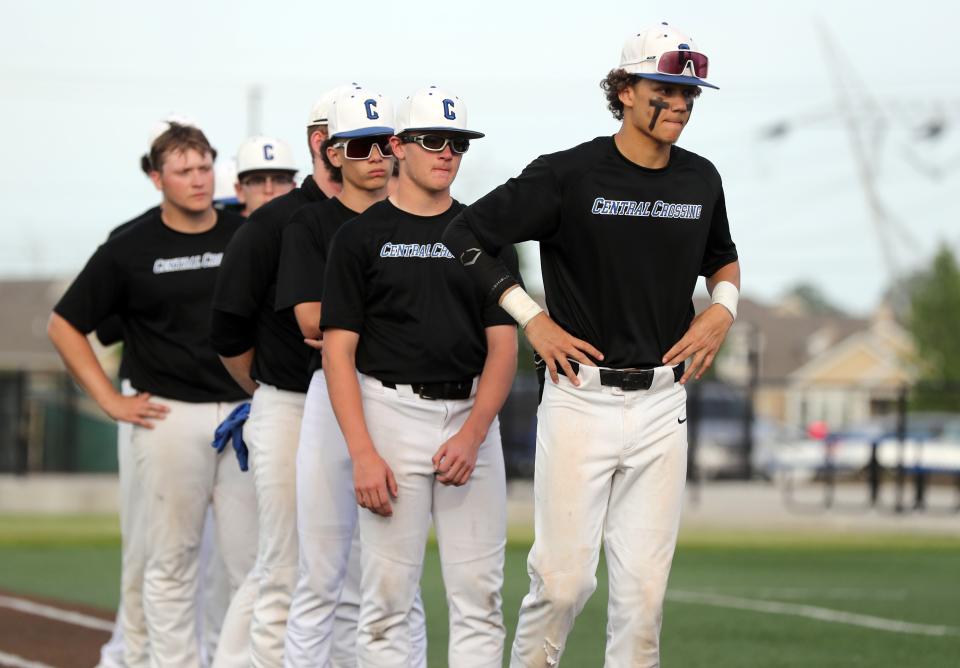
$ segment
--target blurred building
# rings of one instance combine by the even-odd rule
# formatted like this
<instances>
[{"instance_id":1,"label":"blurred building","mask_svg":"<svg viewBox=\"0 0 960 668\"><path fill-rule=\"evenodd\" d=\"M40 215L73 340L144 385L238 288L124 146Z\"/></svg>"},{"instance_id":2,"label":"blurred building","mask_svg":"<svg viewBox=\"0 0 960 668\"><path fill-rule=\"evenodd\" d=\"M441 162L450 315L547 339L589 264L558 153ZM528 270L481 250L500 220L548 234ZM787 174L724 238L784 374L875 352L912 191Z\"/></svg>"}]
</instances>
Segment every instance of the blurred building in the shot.
<instances>
[{"instance_id":1,"label":"blurred building","mask_svg":"<svg viewBox=\"0 0 960 668\"><path fill-rule=\"evenodd\" d=\"M915 377L910 360L913 349L909 335L884 307L871 318L860 318L839 314L811 314L793 299L770 306L749 298L741 298L738 318L715 364L717 378L737 386L747 387L754 383L754 411L757 416L790 426L803 427L817 419L838 427L891 411L901 386ZM710 303L705 299L696 299L698 313Z\"/></svg>"},{"instance_id":2,"label":"blurred building","mask_svg":"<svg viewBox=\"0 0 960 668\"><path fill-rule=\"evenodd\" d=\"M82 393L69 376L46 334L47 321L54 305L67 286L67 281L59 279L0 280L0 302L5 316L0 323L0 472L63 471L116 471L115 426L86 395ZM102 349L93 337L94 348L108 372L115 373L118 362L116 351Z\"/></svg>"},{"instance_id":3,"label":"blurred building","mask_svg":"<svg viewBox=\"0 0 960 668\"><path fill-rule=\"evenodd\" d=\"M916 352L909 333L895 321L887 308L880 308L867 327L852 334L815 356L790 374L786 392L786 421L791 424L806 425L814 421L823 421L831 430L863 422L875 417L895 413L900 392L917 380L917 372L912 361Z\"/></svg>"}]
</instances>

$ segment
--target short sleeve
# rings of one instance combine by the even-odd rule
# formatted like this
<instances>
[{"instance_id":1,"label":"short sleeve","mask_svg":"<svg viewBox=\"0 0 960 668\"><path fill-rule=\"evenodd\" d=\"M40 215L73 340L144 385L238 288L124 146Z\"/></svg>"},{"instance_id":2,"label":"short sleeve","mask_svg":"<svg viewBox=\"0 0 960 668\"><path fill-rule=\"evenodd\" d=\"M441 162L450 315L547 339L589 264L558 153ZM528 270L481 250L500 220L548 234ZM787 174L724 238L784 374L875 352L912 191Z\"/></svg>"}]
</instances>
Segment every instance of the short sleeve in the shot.
<instances>
[{"instance_id":1,"label":"short sleeve","mask_svg":"<svg viewBox=\"0 0 960 668\"><path fill-rule=\"evenodd\" d=\"M283 231L280 258L278 266L275 308L279 311L291 308L298 304L308 302L320 302L323 294L324 251L317 230L313 229L312 217L307 211L310 206L300 208Z\"/></svg>"},{"instance_id":2,"label":"short sleeve","mask_svg":"<svg viewBox=\"0 0 960 668\"><path fill-rule=\"evenodd\" d=\"M126 282L120 269L112 257L110 247L106 244L99 247L56 305L54 311L82 333L88 334L110 316L122 315L122 301Z\"/></svg>"},{"instance_id":3,"label":"short sleeve","mask_svg":"<svg viewBox=\"0 0 960 668\"><path fill-rule=\"evenodd\" d=\"M705 277L709 277L722 267L736 261L738 257L737 249L731 237L722 184L719 189L718 199L713 209L713 216L710 223L710 228L699 274Z\"/></svg>"},{"instance_id":4,"label":"short sleeve","mask_svg":"<svg viewBox=\"0 0 960 668\"><path fill-rule=\"evenodd\" d=\"M321 329L340 328L360 333L364 322L366 296L365 279L369 259L362 245L364 239L355 231L360 230L359 226L347 223L333 237L326 267L324 281L325 287L322 299Z\"/></svg>"},{"instance_id":5,"label":"short sleeve","mask_svg":"<svg viewBox=\"0 0 960 668\"><path fill-rule=\"evenodd\" d=\"M251 318L257 313L273 280L279 249L279 242L275 235L270 233L265 224L251 219L239 227L228 245L218 271L212 307L224 312Z\"/></svg>"},{"instance_id":6,"label":"short sleeve","mask_svg":"<svg viewBox=\"0 0 960 668\"><path fill-rule=\"evenodd\" d=\"M524 241L545 239L553 235L559 227L562 197L559 182L553 170L545 158L539 157L532 162L517 176L510 179L465 209L461 215L482 245L489 252L495 253L506 245Z\"/></svg>"}]
</instances>

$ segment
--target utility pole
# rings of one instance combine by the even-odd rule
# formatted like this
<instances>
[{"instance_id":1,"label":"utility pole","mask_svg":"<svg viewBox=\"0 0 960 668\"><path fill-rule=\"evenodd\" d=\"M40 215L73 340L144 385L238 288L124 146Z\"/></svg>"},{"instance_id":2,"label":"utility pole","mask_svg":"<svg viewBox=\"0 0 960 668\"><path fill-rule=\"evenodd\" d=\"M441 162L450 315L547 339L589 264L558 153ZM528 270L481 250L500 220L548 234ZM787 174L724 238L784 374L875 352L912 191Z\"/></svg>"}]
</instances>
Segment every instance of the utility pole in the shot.
<instances>
[{"instance_id":1,"label":"utility pole","mask_svg":"<svg viewBox=\"0 0 960 668\"><path fill-rule=\"evenodd\" d=\"M833 79L839 106L846 129L862 189L878 238L891 283L895 284L901 273L901 268L897 262L895 250L898 241L905 241L914 251L918 250L916 240L895 221L883 204L877 191L876 173L867 152L867 147L862 131L863 120L868 115L886 123L886 119L880 106L860 87L860 110L856 108L850 95L855 83L851 78L852 65L839 51L824 24L818 22L818 30L827 60L827 65Z\"/></svg>"},{"instance_id":2,"label":"utility pole","mask_svg":"<svg viewBox=\"0 0 960 668\"><path fill-rule=\"evenodd\" d=\"M247 93L247 136L251 137L262 134L262 111L263 89L259 84L254 84L249 87Z\"/></svg>"}]
</instances>

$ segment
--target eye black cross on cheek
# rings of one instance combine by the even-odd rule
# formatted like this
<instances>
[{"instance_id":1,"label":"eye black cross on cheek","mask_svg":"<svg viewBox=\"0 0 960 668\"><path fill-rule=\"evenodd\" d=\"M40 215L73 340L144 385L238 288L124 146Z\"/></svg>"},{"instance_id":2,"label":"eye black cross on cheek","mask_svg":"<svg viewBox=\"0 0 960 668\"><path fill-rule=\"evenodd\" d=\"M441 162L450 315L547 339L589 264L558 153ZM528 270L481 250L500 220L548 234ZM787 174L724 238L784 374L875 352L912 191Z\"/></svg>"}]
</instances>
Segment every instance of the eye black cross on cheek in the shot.
<instances>
[{"instance_id":1,"label":"eye black cross on cheek","mask_svg":"<svg viewBox=\"0 0 960 668\"><path fill-rule=\"evenodd\" d=\"M654 129L660 114L663 110L669 108L669 103L665 101L662 97L657 97L649 100L649 105L655 108L649 126L649 130L653 131Z\"/></svg>"}]
</instances>

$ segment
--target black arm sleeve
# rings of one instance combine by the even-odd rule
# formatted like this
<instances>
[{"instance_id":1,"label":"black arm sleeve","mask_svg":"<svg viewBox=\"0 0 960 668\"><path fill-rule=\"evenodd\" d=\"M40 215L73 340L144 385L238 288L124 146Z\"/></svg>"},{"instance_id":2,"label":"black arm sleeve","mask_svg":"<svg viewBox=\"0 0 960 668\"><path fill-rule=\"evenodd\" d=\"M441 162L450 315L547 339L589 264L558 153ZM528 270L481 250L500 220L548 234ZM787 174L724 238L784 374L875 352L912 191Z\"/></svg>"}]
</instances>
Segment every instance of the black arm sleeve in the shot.
<instances>
[{"instance_id":1,"label":"black arm sleeve","mask_svg":"<svg viewBox=\"0 0 960 668\"><path fill-rule=\"evenodd\" d=\"M241 354L254 347L254 338L253 334L256 323L256 318L242 316L229 312L213 308L211 316L211 345L218 354L224 357L234 357Z\"/></svg>"},{"instance_id":2,"label":"black arm sleeve","mask_svg":"<svg viewBox=\"0 0 960 668\"><path fill-rule=\"evenodd\" d=\"M483 312L483 322L485 327L501 325L516 325L516 320L501 308L496 300L486 300ZM524 287L519 267L519 260L517 252L513 245L509 245L502 248L497 259L504 264L517 284Z\"/></svg>"},{"instance_id":3,"label":"black arm sleeve","mask_svg":"<svg viewBox=\"0 0 960 668\"><path fill-rule=\"evenodd\" d=\"M518 279L497 255L504 246L523 241L544 239L555 233L560 224L561 190L556 175L546 160L542 157L535 160L518 176L509 180L467 208L451 221L444 233L443 242L481 289L487 300L497 301L507 289L519 283Z\"/></svg>"}]
</instances>

